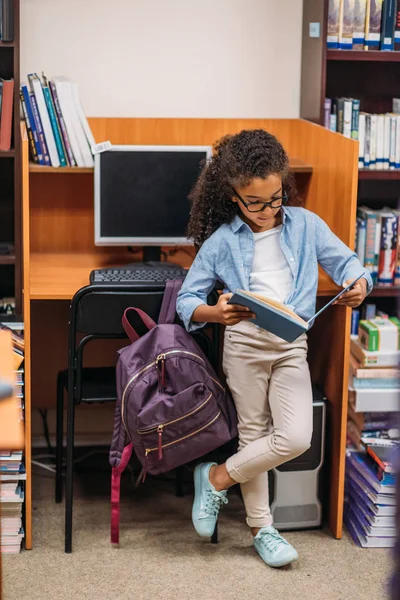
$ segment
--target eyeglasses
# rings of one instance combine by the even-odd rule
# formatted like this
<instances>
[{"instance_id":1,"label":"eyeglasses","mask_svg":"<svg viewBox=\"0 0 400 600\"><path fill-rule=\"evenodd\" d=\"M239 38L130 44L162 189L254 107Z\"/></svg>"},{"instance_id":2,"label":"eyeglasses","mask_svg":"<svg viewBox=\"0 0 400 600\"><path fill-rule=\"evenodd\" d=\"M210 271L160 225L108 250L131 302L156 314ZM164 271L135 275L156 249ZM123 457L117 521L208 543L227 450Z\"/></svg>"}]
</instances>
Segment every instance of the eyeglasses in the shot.
<instances>
[{"instance_id":1,"label":"eyeglasses","mask_svg":"<svg viewBox=\"0 0 400 600\"><path fill-rule=\"evenodd\" d=\"M283 190L282 196L274 198L268 202L261 201L251 202L246 202L239 194L234 188L232 188L235 196L239 199L249 212L261 212L267 207L275 208L279 208L284 205L288 202L288 195Z\"/></svg>"}]
</instances>

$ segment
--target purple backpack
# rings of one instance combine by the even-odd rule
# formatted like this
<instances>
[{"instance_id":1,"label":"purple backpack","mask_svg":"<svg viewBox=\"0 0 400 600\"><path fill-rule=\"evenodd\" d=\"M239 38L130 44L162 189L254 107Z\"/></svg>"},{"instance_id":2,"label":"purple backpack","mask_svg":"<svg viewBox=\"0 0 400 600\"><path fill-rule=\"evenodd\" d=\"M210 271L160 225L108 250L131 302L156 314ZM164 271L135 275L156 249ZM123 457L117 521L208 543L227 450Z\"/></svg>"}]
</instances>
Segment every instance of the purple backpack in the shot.
<instances>
[{"instance_id":1,"label":"purple backpack","mask_svg":"<svg viewBox=\"0 0 400 600\"><path fill-rule=\"evenodd\" d=\"M145 313L139 309L127 308L122 319L124 328L132 343L119 351L117 366L117 400L115 412L114 429L110 453L110 462L112 466L112 510L111 541L116 544L119 540L119 516L120 476L128 463L133 449L143 467L143 482L147 473L156 474L166 472L200 457L233 439L237 434L237 420L234 405L229 391L222 385L206 357L191 336L180 325L174 324L177 295L181 285L181 281L169 281L166 286L158 325ZM140 338L129 322L128 315L134 311L141 319L149 331Z\"/></svg>"}]
</instances>

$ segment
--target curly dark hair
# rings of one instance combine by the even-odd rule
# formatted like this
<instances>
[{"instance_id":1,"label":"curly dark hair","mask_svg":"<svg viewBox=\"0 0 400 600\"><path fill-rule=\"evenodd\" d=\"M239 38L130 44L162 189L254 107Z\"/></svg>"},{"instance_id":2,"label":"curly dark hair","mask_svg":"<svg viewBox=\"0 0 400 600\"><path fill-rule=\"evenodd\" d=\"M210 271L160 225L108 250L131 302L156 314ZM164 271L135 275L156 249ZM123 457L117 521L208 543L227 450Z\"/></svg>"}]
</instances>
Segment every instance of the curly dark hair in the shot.
<instances>
[{"instance_id":1,"label":"curly dark hair","mask_svg":"<svg viewBox=\"0 0 400 600\"><path fill-rule=\"evenodd\" d=\"M194 187L189 196L192 206L188 229L188 235L193 241L197 249L224 223L231 222L238 211L237 203L232 202L232 188L247 186L253 178L265 178L272 174L278 174L282 176L284 190L288 194L289 202L293 204L298 200L293 176L289 171L289 159L280 142L272 135L264 130L242 130L239 134L225 136L215 143L213 158L205 165Z\"/></svg>"}]
</instances>

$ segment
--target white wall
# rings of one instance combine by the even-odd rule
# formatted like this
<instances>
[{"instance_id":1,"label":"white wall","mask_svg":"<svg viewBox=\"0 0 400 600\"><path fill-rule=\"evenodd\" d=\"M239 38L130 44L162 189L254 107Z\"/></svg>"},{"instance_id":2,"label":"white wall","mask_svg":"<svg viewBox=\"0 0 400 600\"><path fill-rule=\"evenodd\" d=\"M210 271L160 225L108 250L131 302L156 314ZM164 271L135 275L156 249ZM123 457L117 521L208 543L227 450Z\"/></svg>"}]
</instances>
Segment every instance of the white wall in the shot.
<instances>
[{"instance_id":1,"label":"white wall","mask_svg":"<svg viewBox=\"0 0 400 600\"><path fill-rule=\"evenodd\" d=\"M44 72L47 76L64 75L77 80L83 105L88 116L153 117L299 117L299 98L302 0L21 0L21 78L31 71Z\"/></svg>"}]
</instances>

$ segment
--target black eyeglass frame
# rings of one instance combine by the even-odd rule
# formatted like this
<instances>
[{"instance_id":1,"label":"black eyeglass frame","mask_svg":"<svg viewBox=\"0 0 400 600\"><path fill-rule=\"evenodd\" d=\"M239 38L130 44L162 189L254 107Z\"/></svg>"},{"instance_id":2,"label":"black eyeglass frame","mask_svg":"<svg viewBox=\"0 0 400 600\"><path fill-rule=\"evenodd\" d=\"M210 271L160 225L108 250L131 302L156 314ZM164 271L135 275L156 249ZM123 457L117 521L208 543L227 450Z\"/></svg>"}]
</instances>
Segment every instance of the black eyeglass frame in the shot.
<instances>
[{"instance_id":1,"label":"black eyeglass frame","mask_svg":"<svg viewBox=\"0 0 400 600\"><path fill-rule=\"evenodd\" d=\"M267 206L273 208L280 208L286 205L288 201L288 197L287 193L283 190L282 196L271 201L267 202L261 201L253 203L249 202L246 202L234 188L232 188L234 194L242 203L249 211L255 213L264 211ZM256 210L252 210L249 207L253 204L263 204L262 208ZM273 206L274 202L281 200L281 204L278 206Z\"/></svg>"}]
</instances>

